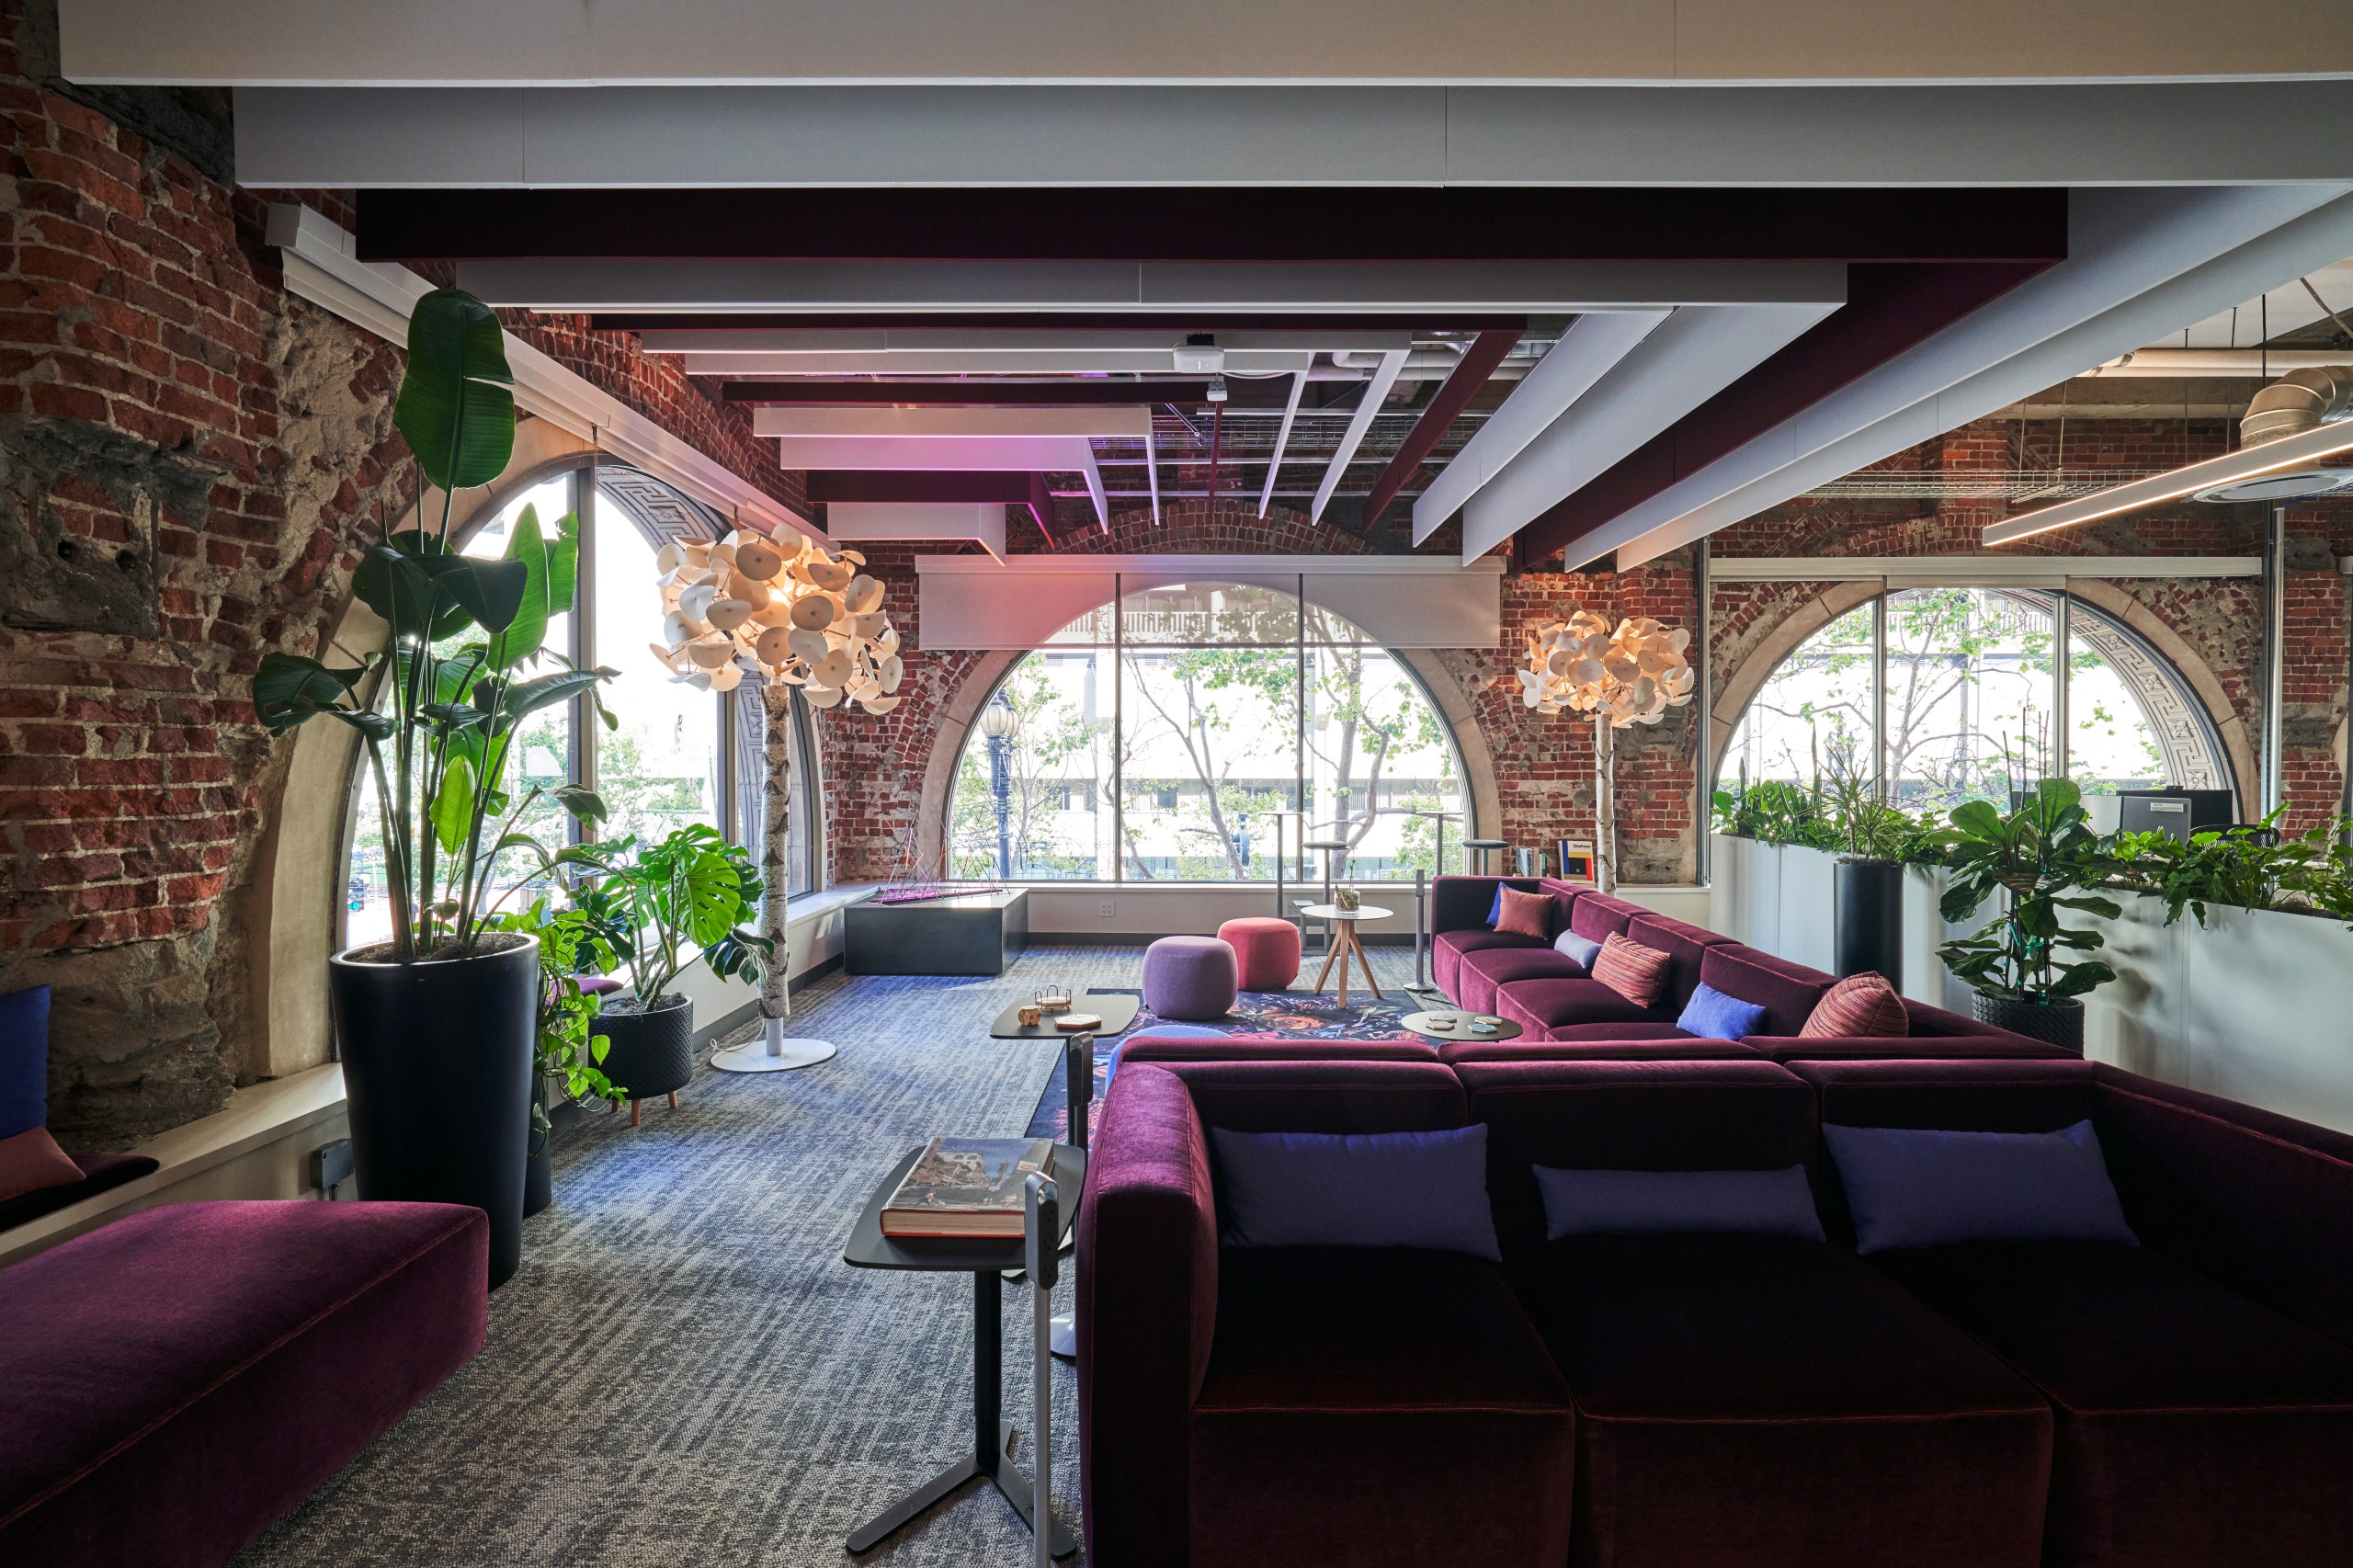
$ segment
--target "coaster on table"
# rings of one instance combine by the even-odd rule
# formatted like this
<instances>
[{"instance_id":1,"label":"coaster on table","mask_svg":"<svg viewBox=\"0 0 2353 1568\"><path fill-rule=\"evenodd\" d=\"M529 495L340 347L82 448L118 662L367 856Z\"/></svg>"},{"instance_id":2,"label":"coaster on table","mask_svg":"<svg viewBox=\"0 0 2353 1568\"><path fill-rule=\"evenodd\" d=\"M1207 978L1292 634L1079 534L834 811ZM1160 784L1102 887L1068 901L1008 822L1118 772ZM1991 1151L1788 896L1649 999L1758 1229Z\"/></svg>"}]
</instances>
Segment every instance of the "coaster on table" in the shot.
<instances>
[{"instance_id":1,"label":"coaster on table","mask_svg":"<svg viewBox=\"0 0 2353 1568\"><path fill-rule=\"evenodd\" d=\"M1099 1016L1092 1014L1065 1013L1056 1017L1054 1022L1057 1028L1072 1032L1099 1028L1103 1020Z\"/></svg>"}]
</instances>

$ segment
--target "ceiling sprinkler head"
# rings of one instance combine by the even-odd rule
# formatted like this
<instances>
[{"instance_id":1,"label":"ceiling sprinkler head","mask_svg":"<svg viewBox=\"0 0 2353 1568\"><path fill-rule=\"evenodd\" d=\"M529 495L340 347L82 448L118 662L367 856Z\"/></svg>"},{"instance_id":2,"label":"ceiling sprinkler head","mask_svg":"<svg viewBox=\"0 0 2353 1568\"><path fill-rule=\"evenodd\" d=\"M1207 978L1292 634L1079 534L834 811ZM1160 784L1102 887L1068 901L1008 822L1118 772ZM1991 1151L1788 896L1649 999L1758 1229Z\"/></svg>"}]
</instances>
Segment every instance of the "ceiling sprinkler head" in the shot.
<instances>
[{"instance_id":1,"label":"ceiling sprinkler head","mask_svg":"<svg viewBox=\"0 0 2353 1568\"><path fill-rule=\"evenodd\" d=\"M1207 392L1208 401L1213 403L1221 403L1228 400L1229 389L1224 376L1221 373L1212 375L1208 381Z\"/></svg>"}]
</instances>

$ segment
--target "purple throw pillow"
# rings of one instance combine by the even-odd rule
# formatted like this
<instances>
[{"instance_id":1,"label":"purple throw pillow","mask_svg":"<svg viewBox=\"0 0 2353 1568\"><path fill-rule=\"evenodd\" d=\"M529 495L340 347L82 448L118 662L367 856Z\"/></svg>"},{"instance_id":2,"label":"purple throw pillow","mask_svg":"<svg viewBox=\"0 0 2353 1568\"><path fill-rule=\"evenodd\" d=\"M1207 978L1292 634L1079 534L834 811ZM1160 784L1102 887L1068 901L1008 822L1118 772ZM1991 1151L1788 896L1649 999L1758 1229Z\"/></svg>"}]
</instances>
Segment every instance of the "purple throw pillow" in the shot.
<instances>
[{"instance_id":1,"label":"purple throw pillow","mask_svg":"<svg viewBox=\"0 0 2353 1568\"><path fill-rule=\"evenodd\" d=\"M1767 1015L1766 1007L1741 1000L1703 982L1698 984L1677 1021L1677 1027L1696 1037L1736 1040L1759 1032Z\"/></svg>"},{"instance_id":2,"label":"purple throw pillow","mask_svg":"<svg viewBox=\"0 0 2353 1568\"><path fill-rule=\"evenodd\" d=\"M1822 1129L1854 1215L1859 1253L1985 1241L2101 1241L2137 1246L2137 1237L2127 1222L2090 1120L2057 1131L2030 1134L1857 1127L1825 1124Z\"/></svg>"},{"instance_id":3,"label":"purple throw pillow","mask_svg":"<svg viewBox=\"0 0 2353 1568\"><path fill-rule=\"evenodd\" d=\"M1803 1165L1779 1170L1654 1171L1533 1167L1546 1215L1548 1240L1574 1235L1721 1233L1781 1234L1825 1240Z\"/></svg>"},{"instance_id":4,"label":"purple throw pillow","mask_svg":"<svg viewBox=\"0 0 2353 1568\"><path fill-rule=\"evenodd\" d=\"M1602 943L1584 937L1570 929L1564 929L1555 939L1553 944L1555 950L1570 958L1589 971L1594 960L1601 951Z\"/></svg>"},{"instance_id":5,"label":"purple throw pillow","mask_svg":"<svg viewBox=\"0 0 2353 1568\"><path fill-rule=\"evenodd\" d=\"M1407 1247L1450 1251L1501 1261L1486 1187L1486 1128L1482 1124L1456 1130L1342 1135L1302 1132L1246 1133L1211 1128L1216 1186L1226 1218L1223 1244L1249 1248L1289 1246Z\"/></svg>"},{"instance_id":6,"label":"purple throw pillow","mask_svg":"<svg viewBox=\"0 0 2353 1568\"><path fill-rule=\"evenodd\" d=\"M6 1139L45 1125L48 1030L51 994L50 986L44 984L0 995L0 1139Z\"/></svg>"}]
</instances>

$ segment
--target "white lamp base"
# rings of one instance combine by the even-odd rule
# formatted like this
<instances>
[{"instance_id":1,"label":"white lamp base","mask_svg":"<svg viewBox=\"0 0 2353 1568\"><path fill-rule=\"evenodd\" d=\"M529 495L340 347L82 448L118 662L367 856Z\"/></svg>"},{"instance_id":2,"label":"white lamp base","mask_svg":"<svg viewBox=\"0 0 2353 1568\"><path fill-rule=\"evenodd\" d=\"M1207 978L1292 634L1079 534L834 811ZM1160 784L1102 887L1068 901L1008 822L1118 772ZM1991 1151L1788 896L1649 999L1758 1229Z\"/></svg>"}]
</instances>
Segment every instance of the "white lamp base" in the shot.
<instances>
[{"instance_id":1,"label":"white lamp base","mask_svg":"<svg viewBox=\"0 0 2353 1568\"><path fill-rule=\"evenodd\" d=\"M787 1038L782 1034L783 1020L770 1020L764 1038L714 1051L710 1064L719 1071L753 1074L794 1070L813 1066L835 1056L838 1048L830 1041L803 1038Z\"/></svg>"}]
</instances>

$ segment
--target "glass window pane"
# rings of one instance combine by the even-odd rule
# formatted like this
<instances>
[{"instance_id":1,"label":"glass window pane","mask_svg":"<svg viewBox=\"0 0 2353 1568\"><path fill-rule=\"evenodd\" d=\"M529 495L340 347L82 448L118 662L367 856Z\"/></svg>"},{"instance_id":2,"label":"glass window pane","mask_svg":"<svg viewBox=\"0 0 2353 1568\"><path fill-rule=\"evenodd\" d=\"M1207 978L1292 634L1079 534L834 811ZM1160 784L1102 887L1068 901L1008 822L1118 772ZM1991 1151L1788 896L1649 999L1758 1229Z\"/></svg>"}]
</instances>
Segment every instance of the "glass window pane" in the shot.
<instances>
[{"instance_id":1,"label":"glass window pane","mask_svg":"<svg viewBox=\"0 0 2353 1568\"><path fill-rule=\"evenodd\" d=\"M596 520L595 619L597 662L622 672L604 687L604 700L619 720L619 729L597 734L597 785L608 811L604 833L613 838L631 834L644 841L658 840L678 827L697 823L718 826L718 696L670 676L650 655L648 646L665 641L654 549L617 499L602 495Z\"/></svg>"},{"instance_id":2,"label":"glass window pane","mask_svg":"<svg viewBox=\"0 0 2353 1568\"><path fill-rule=\"evenodd\" d=\"M1889 596L1887 618L1887 758L1894 798L1908 809L1948 808L1968 799L1985 799L2007 808L2009 791L2021 779L2030 782L2049 773L2053 669L2052 609L2047 601L1978 587L1905 589Z\"/></svg>"},{"instance_id":3,"label":"glass window pane","mask_svg":"<svg viewBox=\"0 0 2353 1568\"><path fill-rule=\"evenodd\" d=\"M1033 653L1020 659L989 706L1011 715L1013 731L994 744L976 722L959 763L948 833L949 875L962 879L1099 880L1112 877L1111 708L1105 678L1111 665L1110 654L1073 650Z\"/></svg>"},{"instance_id":4,"label":"glass window pane","mask_svg":"<svg viewBox=\"0 0 2353 1568\"><path fill-rule=\"evenodd\" d=\"M1209 647L1131 651L1123 657L1121 698L1124 736L1121 845L1125 875L1137 881L1272 880L1275 826L1268 814L1296 806L1299 656L1296 645L1277 648Z\"/></svg>"},{"instance_id":5,"label":"glass window pane","mask_svg":"<svg viewBox=\"0 0 2353 1568\"><path fill-rule=\"evenodd\" d=\"M1834 772L1852 764L1867 776L1870 771L1872 613L1868 602L1823 627L1794 650L1763 683L1727 744L1720 765L1719 779L1728 781L1745 776L1751 781L1810 782L1818 771Z\"/></svg>"},{"instance_id":6,"label":"glass window pane","mask_svg":"<svg viewBox=\"0 0 2353 1568\"><path fill-rule=\"evenodd\" d=\"M1295 647L1300 634L1298 597L1295 590L1222 583L1168 585L1125 595L1121 601L1124 640L1128 646L1218 646Z\"/></svg>"},{"instance_id":7,"label":"glass window pane","mask_svg":"<svg viewBox=\"0 0 2353 1568\"><path fill-rule=\"evenodd\" d=\"M1452 861L1460 869L1462 797L1451 745L1421 687L1389 651L1363 642L1359 632L1354 641L1335 634L1306 652L1309 672L1307 755L1310 793L1308 841L1344 841L1351 847L1333 860L1342 881L1410 881L1416 869L1436 875L1437 822L1423 812L1457 812L1448 826ZM1317 611L1310 619L1327 624L1335 633L1355 633L1355 627ZM1324 859L1316 854L1307 860L1307 875L1320 880Z\"/></svg>"},{"instance_id":8,"label":"glass window pane","mask_svg":"<svg viewBox=\"0 0 2353 1568\"><path fill-rule=\"evenodd\" d=\"M2163 737L2122 666L2148 663L2113 632L2093 621L2089 612L2078 604L2071 614L2068 771L2087 795L2190 783L2187 778L2171 778ZM2211 787L2211 778L2200 776L2192 787Z\"/></svg>"}]
</instances>

